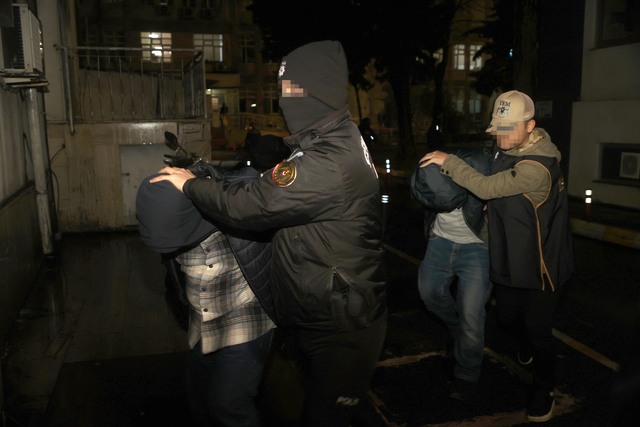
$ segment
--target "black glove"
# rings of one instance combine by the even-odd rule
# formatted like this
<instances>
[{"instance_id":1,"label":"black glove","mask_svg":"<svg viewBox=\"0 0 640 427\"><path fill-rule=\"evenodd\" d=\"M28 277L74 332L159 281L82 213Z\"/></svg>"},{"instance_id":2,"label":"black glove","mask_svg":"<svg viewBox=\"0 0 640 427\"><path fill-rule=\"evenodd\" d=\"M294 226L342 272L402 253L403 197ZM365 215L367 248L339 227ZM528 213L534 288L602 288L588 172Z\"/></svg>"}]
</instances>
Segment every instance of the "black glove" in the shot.
<instances>
[{"instance_id":1,"label":"black glove","mask_svg":"<svg viewBox=\"0 0 640 427\"><path fill-rule=\"evenodd\" d=\"M223 179L224 175L220 169L208 163L203 161L199 161L187 168L187 169L193 173L199 178L206 178Z\"/></svg>"}]
</instances>

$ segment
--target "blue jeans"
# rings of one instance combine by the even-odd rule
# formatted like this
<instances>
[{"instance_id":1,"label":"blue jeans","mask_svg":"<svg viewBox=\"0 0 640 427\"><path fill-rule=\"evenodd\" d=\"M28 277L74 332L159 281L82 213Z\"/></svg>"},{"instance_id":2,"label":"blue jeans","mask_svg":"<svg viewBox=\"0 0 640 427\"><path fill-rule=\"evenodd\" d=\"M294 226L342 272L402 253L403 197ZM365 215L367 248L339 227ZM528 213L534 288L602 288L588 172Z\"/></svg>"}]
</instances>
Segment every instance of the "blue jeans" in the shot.
<instances>
[{"instance_id":1,"label":"blue jeans","mask_svg":"<svg viewBox=\"0 0 640 427\"><path fill-rule=\"evenodd\" d=\"M426 307L446 324L450 336L453 340L454 374L455 378L476 382L480 375L483 355L485 322L486 313L485 308L492 291L492 285L489 279L489 261L488 244L482 243L458 244L431 233L426 252L418 273L418 286L420 295ZM456 297L451 293L451 285L456 275L458 279Z\"/></svg>"},{"instance_id":2,"label":"blue jeans","mask_svg":"<svg viewBox=\"0 0 640 427\"><path fill-rule=\"evenodd\" d=\"M246 343L222 348L212 353L202 355L200 342L190 351L187 375L187 394L192 415L198 426L256 427L261 425L259 414L254 401L262 378L264 366L268 356L273 334L272 330L259 337Z\"/></svg>"}]
</instances>

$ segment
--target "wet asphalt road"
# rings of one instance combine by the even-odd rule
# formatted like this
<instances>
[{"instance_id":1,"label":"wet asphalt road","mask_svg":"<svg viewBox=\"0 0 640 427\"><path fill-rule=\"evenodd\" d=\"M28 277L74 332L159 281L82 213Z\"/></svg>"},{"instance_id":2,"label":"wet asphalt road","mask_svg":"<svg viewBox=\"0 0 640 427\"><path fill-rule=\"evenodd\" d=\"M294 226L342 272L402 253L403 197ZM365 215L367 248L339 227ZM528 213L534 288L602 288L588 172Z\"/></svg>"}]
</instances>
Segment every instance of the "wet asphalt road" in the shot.
<instances>
[{"instance_id":1,"label":"wet asphalt road","mask_svg":"<svg viewBox=\"0 0 640 427\"><path fill-rule=\"evenodd\" d=\"M425 249L421 209L409 197L405 180L399 179L392 187L383 186L388 197L384 235L385 259L388 273L389 325L385 345L370 389L370 401L375 407L376 421L363 425L367 427L402 426L493 426L527 425L523 409L530 374L516 363L510 339L496 329L494 306L488 306L484 366L477 393L470 401L462 403L448 398L451 364L443 354L447 337L444 326L425 310L419 298L416 281L418 265ZM610 401L612 384L618 376L629 377L616 372L619 366L634 368L640 352L638 328L640 312L640 256L639 250L575 236L576 273L561 299L554 330L558 346L559 374L556 416L543 425L569 427L607 427L637 425L633 411L640 401L640 396L635 395L626 419L615 419ZM37 423L29 400L18 395L25 416L7 418L7 426L105 426L192 425L182 384L186 352L111 354L117 349L131 347L132 336L104 333L96 336L110 345L101 346L99 342L75 350L76 359L65 359L60 372L56 373L57 383L44 416ZM157 309L135 310L132 331L148 331L143 325L152 325L160 340L170 340L169 332L158 326L159 319L155 310L165 311L161 282L140 279L149 273L144 269L157 269L157 277L163 277L163 270L156 258L132 232L93 236L71 236L66 243L65 259L74 261L57 282L69 288L67 322L62 323L57 315L51 317L51 324L45 323L46 317L35 319L40 328L25 323L26 330L38 332L35 338L23 338L33 353L25 353L26 365L17 368L16 379L30 383L44 372L53 371L52 358L30 342L48 342L53 330L63 329L52 338L83 342L98 320L117 318L123 306L142 298L158 304ZM261 404L267 427L294 427L303 394L299 384L295 364L280 357L272 359L265 379ZM96 316L79 315L82 298L94 301ZM50 311L51 299L46 294L42 301L34 301L38 314ZM105 259L125 276L105 274L101 267ZM42 384L33 394L30 399L41 398ZM33 365L41 367L33 373L28 368ZM130 298L115 298L119 295L132 294Z\"/></svg>"}]
</instances>

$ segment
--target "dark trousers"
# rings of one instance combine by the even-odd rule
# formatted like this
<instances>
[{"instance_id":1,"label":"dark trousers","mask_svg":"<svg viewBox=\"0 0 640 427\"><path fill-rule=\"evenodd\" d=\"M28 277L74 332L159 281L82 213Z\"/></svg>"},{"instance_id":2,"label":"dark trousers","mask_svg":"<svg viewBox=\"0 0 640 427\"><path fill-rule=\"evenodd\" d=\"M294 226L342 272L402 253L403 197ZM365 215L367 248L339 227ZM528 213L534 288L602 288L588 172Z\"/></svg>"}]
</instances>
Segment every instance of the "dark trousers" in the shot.
<instances>
[{"instance_id":1,"label":"dark trousers","mask_svg":"<svg viewBox=\"0 0 640 427\"><path fill-rule=\"evenodd\" d=\"M518 340L519 347L531 349L533 357L533 378L535 389L552 391L555 386L557 358L555 348L555 339L552 334L554 314L560 291L555 292L515 288L499 285L494 286L498 322L500 327Z\"/></svg>"},{"instance_id":2,"label":"dark trousers","mask_svg":"<svg viewBox=\"0 0 640 427\"><path fill-rule=\"evenodd\" d=\"M187 374L187 389L189 404L193 418L198 426L256 427L261 425L259 414L255 404L255 400L262 377L265 363L268 356L273 334L272 330L262 336L250 342L223 348L208 354L202 354L199 342L190 353Z\"/></svg>"},{"instance_id":3,"label":"dark trousers","mask_svg":"<svg viewBox=\"0 0 640 427\"><path fill-rule=\"evenodd\" d=\"M303 366L305 373L304 383L305 395L302 417L302 427L341 427L361 425L373 426L371 407L366 400L366 395L382 350L387 328L387 314L371 323L369 327L360 330L344 332L333 332L310 330L298 330L294 332L296 343L304 359Z\"/></svg>"}]
</instances>

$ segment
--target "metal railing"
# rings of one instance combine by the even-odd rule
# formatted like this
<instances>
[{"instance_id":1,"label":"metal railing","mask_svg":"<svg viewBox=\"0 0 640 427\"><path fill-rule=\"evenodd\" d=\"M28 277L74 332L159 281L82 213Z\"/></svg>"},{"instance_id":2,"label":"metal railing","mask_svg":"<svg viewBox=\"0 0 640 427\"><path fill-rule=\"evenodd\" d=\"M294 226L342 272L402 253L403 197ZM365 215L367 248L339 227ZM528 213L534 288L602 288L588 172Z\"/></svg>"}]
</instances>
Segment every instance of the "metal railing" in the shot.
<instances>
[{"instance_id":1,"label":"metal railing","mask_svg":"<svg viewBox=\"0 0 640 427\"><path fill-rule=\"evenodd\" d=\"M72 127L74 122L97 123L125 121L167 120L206 117L205 98L205 72L202 51L191 49L175 49L163 51L169 59L165 63L162 57L155 58L152 49L116 47L57 47L62 52L65 83L65 94L69 120Z\"/></svg>"}]
</instances>

